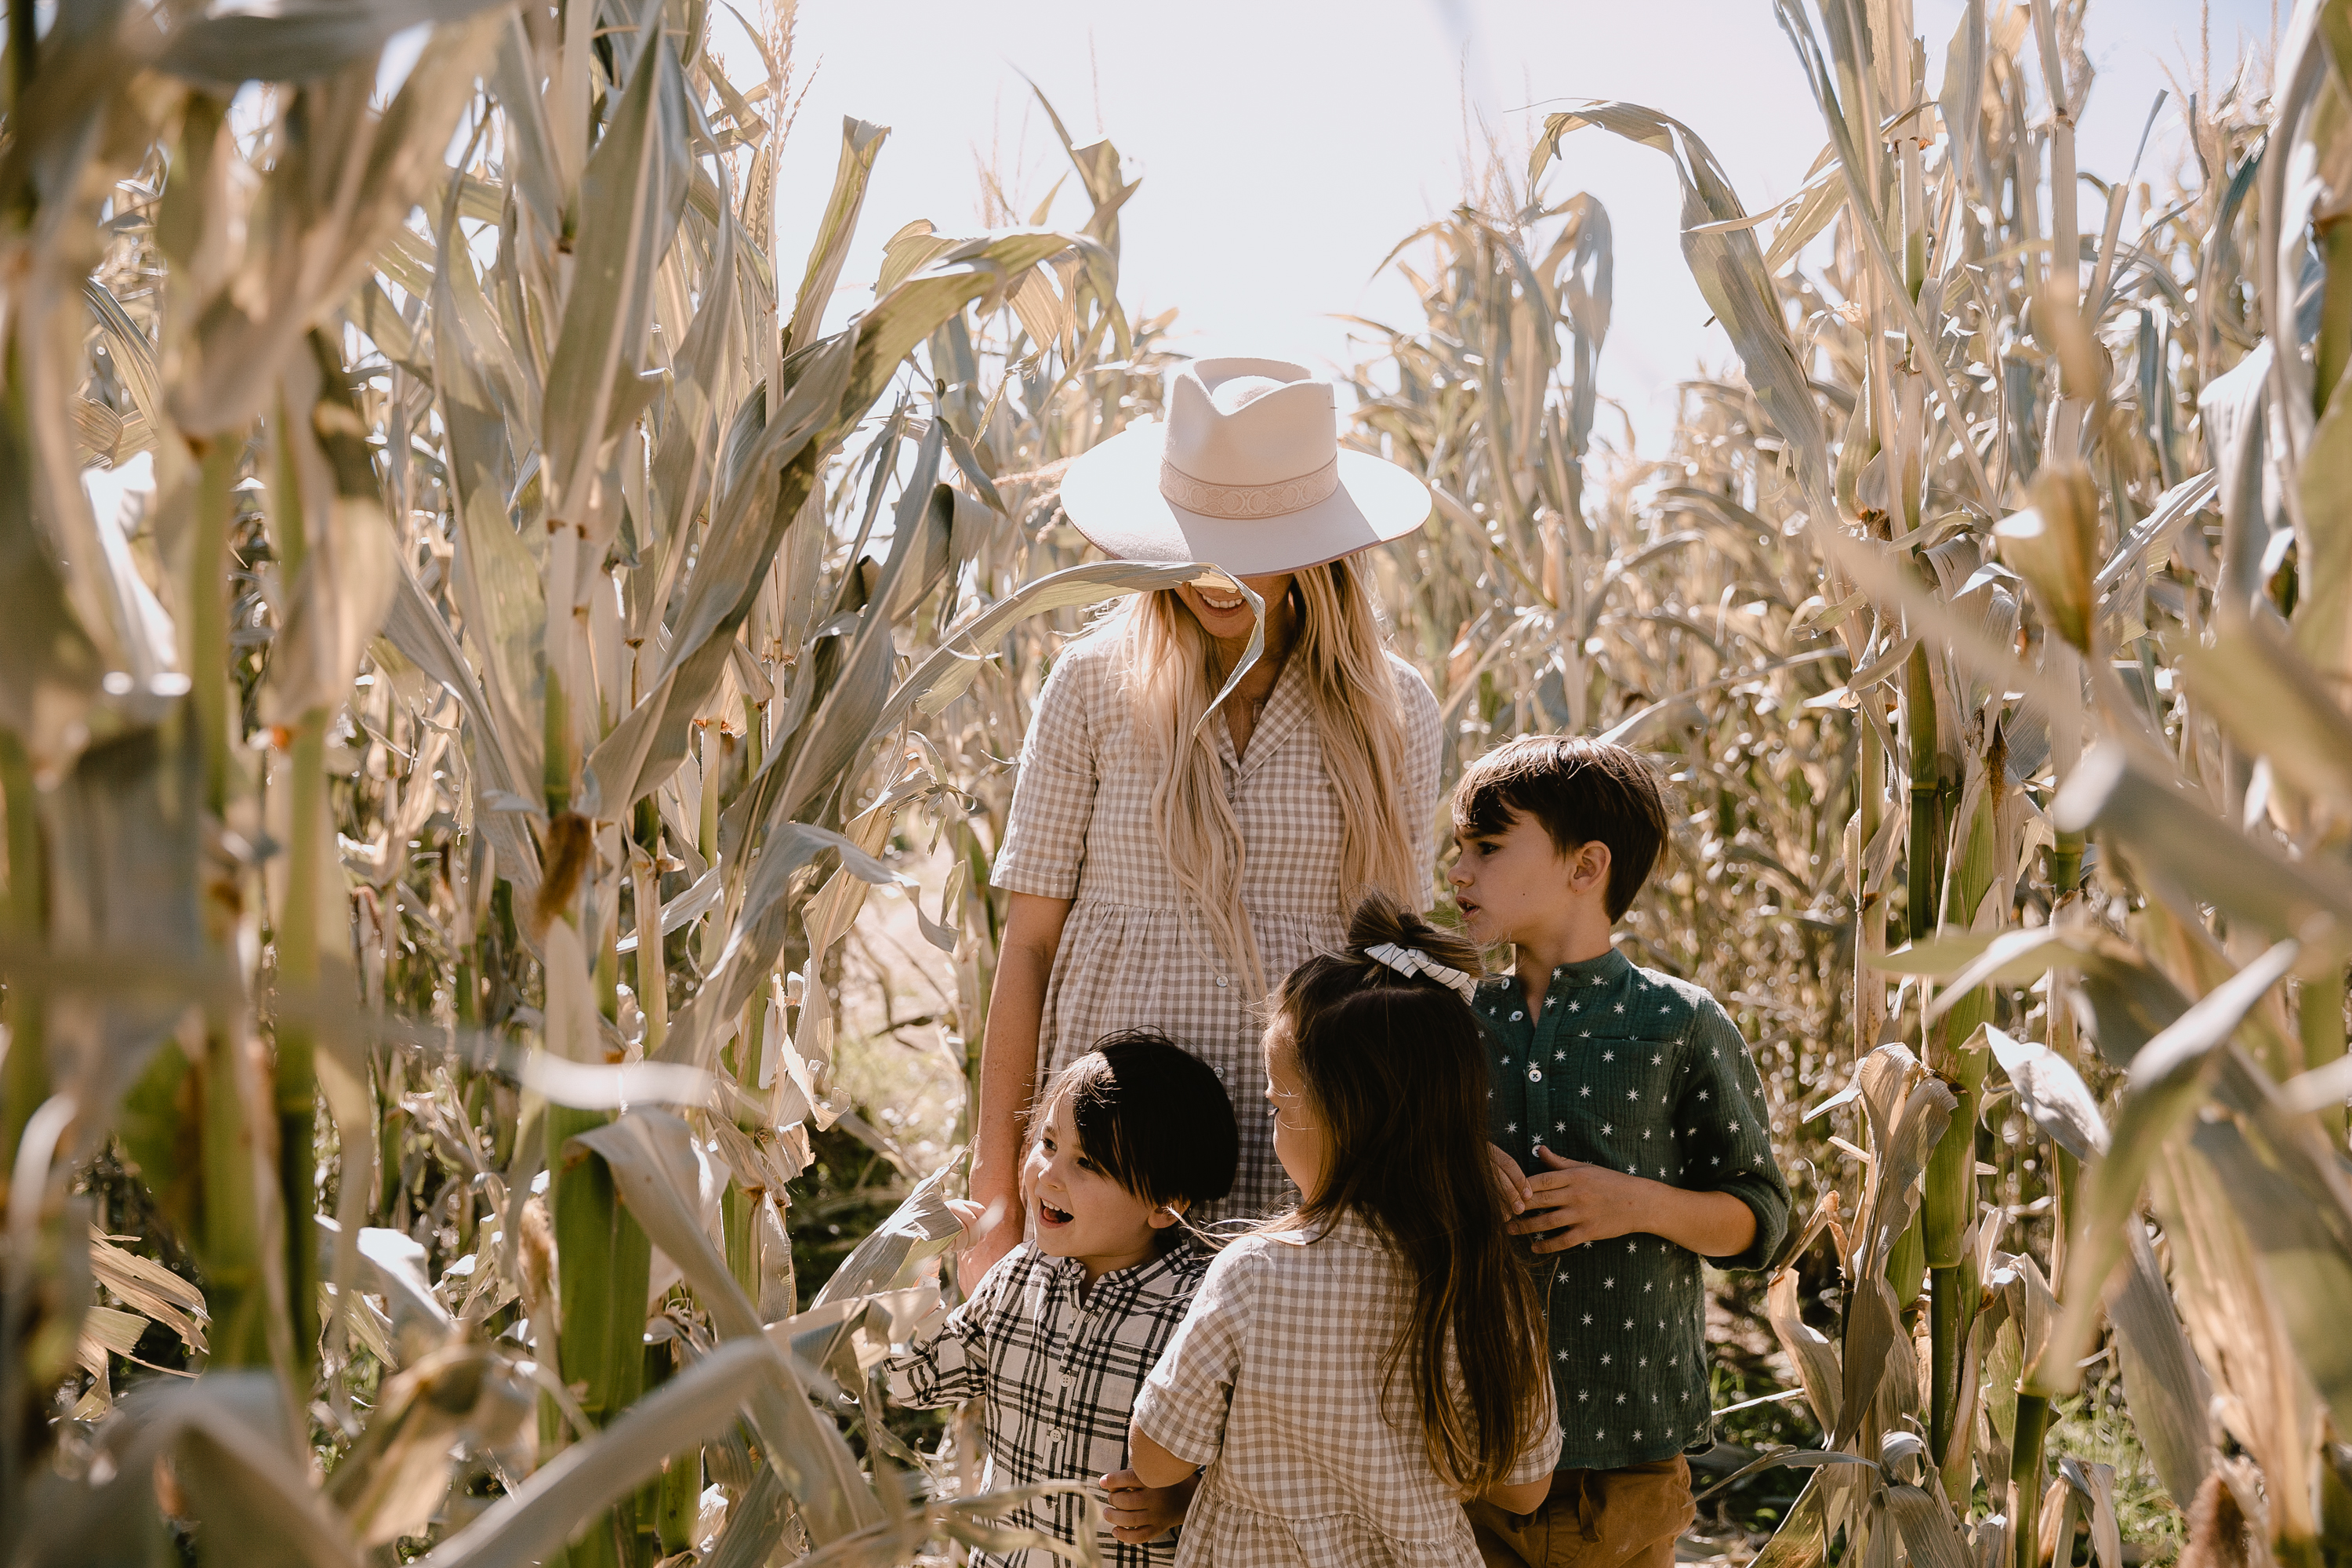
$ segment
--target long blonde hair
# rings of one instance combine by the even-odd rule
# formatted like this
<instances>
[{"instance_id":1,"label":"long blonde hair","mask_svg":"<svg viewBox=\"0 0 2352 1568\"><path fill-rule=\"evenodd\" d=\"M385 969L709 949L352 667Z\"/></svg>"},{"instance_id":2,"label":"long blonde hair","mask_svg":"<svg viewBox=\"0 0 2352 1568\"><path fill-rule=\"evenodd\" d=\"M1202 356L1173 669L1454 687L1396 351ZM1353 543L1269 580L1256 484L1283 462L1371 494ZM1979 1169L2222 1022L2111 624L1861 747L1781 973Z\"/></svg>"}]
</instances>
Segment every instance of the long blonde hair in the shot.
<instances>
[{"instance_id":1,"label":"long blonde hair","mask_svg":"<svg viewBox=\"0 0 2352 1568\"><path fill-rule=\"evenodd\" d=\"M1215 694L1211 669L1213 644L1175 591L1161 591L1130 599L1112 632L1123 638L1124 675L1137 734L1164 769L1150 798L1152 826L1189 920L1196 916L1217 950L1255 997L1267 992L1260 956L1239 896L1244 847L1225 792L1214 738L1202 721ZM1411 908L1425 871L1413 863L1412 828L1392 782L1403 778L1406 749L1395 674L1385 655L1378 618L1360 574L1349 557L1294 574L1299 620L1287 655L1303 674L1328 778L1342 813L1340 886L1333 890L1333 913L1349 910L1366 893L1378 891Z\"/></svg>"}]
</instances>

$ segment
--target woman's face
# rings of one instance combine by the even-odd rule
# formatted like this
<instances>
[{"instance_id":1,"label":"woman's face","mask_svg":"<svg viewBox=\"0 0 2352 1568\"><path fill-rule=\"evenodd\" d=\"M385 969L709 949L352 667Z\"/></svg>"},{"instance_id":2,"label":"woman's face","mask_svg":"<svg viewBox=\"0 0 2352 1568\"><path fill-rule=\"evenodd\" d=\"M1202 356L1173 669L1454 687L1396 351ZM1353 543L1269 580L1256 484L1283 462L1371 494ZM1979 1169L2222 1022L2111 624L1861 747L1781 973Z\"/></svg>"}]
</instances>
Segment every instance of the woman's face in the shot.
<instances>
[{"instance_id":1,"label":"woman's face","mask_svg":"<svg viewBox=\"0 0 2352 1568\"><path fill-rule=\"evenodd\" d=\"M1248 600L1224 582L1216 586L1205 590L1197 583L1187 583L1176 590L1182 602L1211 637L1225 640L1246 639L1255 618ZM1294 574L1283 574L1246 577L1241 580L1270 607L1280 603L1290 588Z\"/></svg>"},{"instance_id":2,"label":"woman's face","mask_svg":"<svg viewBox=\"0 0 2352 1568\"><path fill-rule=\"evenodd\" d=\"M1328 1142L1326 1129L1298 1071L1289 1020L1277 1015L1267 1029L1263 1041L1268 1080L1266 1095L1274 1118L1273 1145L1280 1164L1298 1188L1304 1200L1310 1202L1318 1195L1328 1165Z\"/></svg>"}]
</instances>

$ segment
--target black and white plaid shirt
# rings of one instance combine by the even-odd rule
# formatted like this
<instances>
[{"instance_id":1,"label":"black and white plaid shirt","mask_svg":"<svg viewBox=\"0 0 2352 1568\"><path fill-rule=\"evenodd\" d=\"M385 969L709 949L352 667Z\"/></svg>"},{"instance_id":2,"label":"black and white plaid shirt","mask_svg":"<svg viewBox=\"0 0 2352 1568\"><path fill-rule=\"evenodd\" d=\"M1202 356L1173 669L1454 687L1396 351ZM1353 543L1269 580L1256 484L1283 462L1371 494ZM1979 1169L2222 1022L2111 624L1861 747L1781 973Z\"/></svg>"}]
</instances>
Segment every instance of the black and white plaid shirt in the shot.
<instances>
[{"instance_id":1,"label":"black and white plaid shirt","mask_svg":"<svg viewBox=\"0 0 2352 1568\"><path fill-rule=\"evenodd\" d=\"M1081 1300L1084 1268L1075 1258L1049 1257L1026 1242L999 1261L937 1331L884 1365L889 1397L904 1405L936 1408L979 1397L985 1401L987 1446L983 1491L1057 1478L1094 1482L1129 1466L1129 1417L1137 1394L1182 1318L1212 1259L1197 1244L1181 1241L1154 1259L1101 1276ZM1078 1496L1064 1492L1007 1513L1004 1524L1045 1531L1075 1545L1083 1506ZM1146 1546L1118 1544L1105 1531L1097 1536L1104 1562L1118 1568L1171 1568L1177 1552L1172 1539ZM1055 1568L1060 1560L1041 1550L975 1554L972 1563L989 1568Z\"/></svg>"}]
</instances>

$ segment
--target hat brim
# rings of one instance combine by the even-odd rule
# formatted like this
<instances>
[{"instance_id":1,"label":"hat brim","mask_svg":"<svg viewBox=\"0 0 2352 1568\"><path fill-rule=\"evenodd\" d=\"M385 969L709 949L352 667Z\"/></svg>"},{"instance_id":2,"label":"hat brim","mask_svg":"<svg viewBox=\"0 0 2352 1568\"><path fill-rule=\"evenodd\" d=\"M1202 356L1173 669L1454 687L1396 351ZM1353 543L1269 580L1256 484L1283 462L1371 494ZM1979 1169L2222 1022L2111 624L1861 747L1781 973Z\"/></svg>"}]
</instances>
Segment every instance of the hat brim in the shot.
<instances>
[{"instance_id":1,"label":"hat brim","mask_svg":"<svg viewBox=\"0 0 2352 1568\"><path fill-rule=\"evenodd\" d=\"M1065 473L1061 491L1062 507L1080 533L1116 560L1212 563L1236 576L1256 576L1307 569L1411 533L1425 522L1433 505L1426 485L1406 469L1370 454L1343 450L1338 454L1339 485L1329 497L1298 511L1266 518L1235 519L1209 516L1175 506L1158 489L1166 426L1152 425L1130 428L1079 456Z\"/></svg>"}]
</instances>

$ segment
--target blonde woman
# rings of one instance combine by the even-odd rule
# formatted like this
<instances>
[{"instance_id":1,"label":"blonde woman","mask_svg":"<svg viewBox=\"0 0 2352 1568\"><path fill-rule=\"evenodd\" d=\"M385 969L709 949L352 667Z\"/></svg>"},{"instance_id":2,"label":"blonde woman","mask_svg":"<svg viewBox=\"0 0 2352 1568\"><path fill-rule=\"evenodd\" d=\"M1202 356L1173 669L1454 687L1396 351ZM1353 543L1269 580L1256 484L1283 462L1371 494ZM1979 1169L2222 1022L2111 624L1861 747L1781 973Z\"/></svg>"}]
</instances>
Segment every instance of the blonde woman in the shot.
<instances>
[{"instance_id":1,"label":"blonde woman","mask_svg":"<svg viewBox=\"0 0 2352 1568\"><path fill-rule=\"evenodd\" d=\"M968 1265L983 1269L1055 1213L1028 1214L1018 1188L1022 1132L1036 1086L1113 1031L1143 1026L1164 1031L1215 1068L1237 1107L1254 1107L1262 1085L1255 1007L1296 964L1344 941L1346 916L1366 892L1381 892L1414 911L1428 909L1440 740L1437 703L1418 673L1388 652L1354 552L1417 530L1430 509L1425 487L1396 465L1338 447L1332 387L1285 361L1200 361L1173 375L1167 424L1127 431L1076 460L1064 481L1064 510L1090 541L1118 559L1203 563L1203 577L1175 590L1138 596L1064 649L1042 691L1024 750L1006 836L991 879L1012 896L985 1031L971 1193L988 1214ZM1263 1116L1241 1114L1240 1165L1232 1196L1192 1218L1263 1215L1292 1198ZM1258 613L1236 580L1265 606L1263 651L1243 668Z\"/></svg>"}]
</instances>

